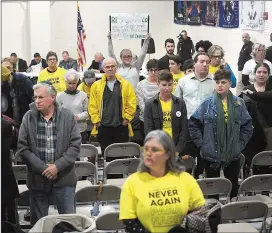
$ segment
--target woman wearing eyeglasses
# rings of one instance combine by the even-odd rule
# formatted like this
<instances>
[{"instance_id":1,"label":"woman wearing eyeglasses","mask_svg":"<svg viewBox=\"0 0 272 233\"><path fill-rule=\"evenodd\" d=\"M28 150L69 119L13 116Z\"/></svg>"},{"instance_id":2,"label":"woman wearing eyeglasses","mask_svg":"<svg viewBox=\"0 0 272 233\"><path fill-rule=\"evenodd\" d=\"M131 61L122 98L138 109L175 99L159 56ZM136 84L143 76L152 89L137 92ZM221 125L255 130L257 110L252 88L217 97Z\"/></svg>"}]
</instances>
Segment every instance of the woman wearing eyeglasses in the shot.
<instances>
[{"instance_id":1,"label":"woman wearing eyeglasses","mask_svg":"<svg viewBox=\"0 0 272 233\"><path fill-rule=\"evenodd\" d=\"M214 78L216 85L216 93L204 101L190 118L189 125L189 129L190 135L195 144L200 149L200 155L204 162L205 171L208 178L215 177L220 177L220 169L223 168L225 177L232 182L232 191L230 197L234 197L237 195L238 187L238 178L240 167L240 155L242 150L244 149L251 137L253 132L251 118L247 110L244 102L241 98L234 96L230 90L232 84L231 79L231 72L224 69L220 69L215 73Z\"/></svg>"},{"instance_id":2,"label":"woman wearing eyeglasses","mask_svg":"<svg viewBox=\"0 0 272 233\"><path fill-rule=\"evenodd\" d=\"M162 130L156 130L147 134L144 143L144 151L142 159L137 172L128 177L123 187L120 200L120 219L124 223L126 232L130 233L149 232L169 232L170 229L181 224L184 217L189 211L195 210L204 205L205 201L201 190L195 179L189 174L184 171L184 167L176 162L175 150L175 146L170 136Z\"/></svg>"}]
</instances>

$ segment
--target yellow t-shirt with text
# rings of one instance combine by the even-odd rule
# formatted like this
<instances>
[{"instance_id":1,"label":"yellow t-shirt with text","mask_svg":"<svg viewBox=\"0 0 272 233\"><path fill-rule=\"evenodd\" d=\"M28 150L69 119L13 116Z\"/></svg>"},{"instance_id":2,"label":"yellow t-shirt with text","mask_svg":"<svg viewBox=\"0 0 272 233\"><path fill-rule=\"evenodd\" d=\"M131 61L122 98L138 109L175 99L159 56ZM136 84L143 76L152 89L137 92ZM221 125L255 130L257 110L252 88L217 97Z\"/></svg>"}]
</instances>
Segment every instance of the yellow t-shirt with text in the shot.
<instances>
[{"instance_id":1,"label":"yellow t-shirt with text","mask_svg":"<svg viewBox=\"0 0 272 233\"><path fill-rule=\"evenodd\" d=\"M161 100L160 99L163 115L163 131L167 132L172 138L172 121L171 117L172 105L172 100L167 102L165 102Z\"/></svg>"},{"instance_id":2,"label":"yellow t-shirt with text","mask_svg":"<svg viewBox=\"0 0 272 233\"><path fill-rule=\"evenodd\" d=\"M228 119L228 106L227 101L222 101L224 114L225 119L225 123L227 123Z\"/></svg>"},{"instance_id":3,"label":"yellow t-shirt with text","mask_svg":"<svg viewBox=\"0 0 272 233\"><path fill-rule=\"evenodd\" d=\"M38 83L44 81L50 81L55 88L58 94L59 93L65 91L66 89L65 81L64 76L67 71L68 70L66 70L62 68L58 67L56 71L54 72L49 72L47 69L47 68L41 71L40 73L37 81Z\"/></svg>"},{"instance_id":4,"label":"yellow t-shirt with text","mask_svg":"<svg viewBox=\"0 0 272 233\"><path fill-rule=\"evenodd\" d=\"M176 89L179 79L180 79L184 76L184 72L179 72L181 73L177 74L172 73L173 77L173 89L172 93L174 93Z\"/></svg>"},{"instance_id":5,"label":"yellow t-shirt with text","mask_svg":"<svg viewBox=\"0 0 272 233\"><path fill-rule=\"evenodd\" d=\"M168 172L164 177L154 177L146 172L136 172L128 177L123 186L120 201L120 214L119 216L120 220L127 219L133 219L138 218L142 225L149 231L153 233L158 233L167 232L176 225L181 224L184 217L188 212L196 209L202 206L205 202L202 192L196 180L189 174L185 172L179 174Z\"/></svg>"},{"instance_id":6,"label":"yellow t-shirt with text","mask_svg":"<svg viewBox=\"0 0 272 233\"><path fill-rule=\"evenodd\" d=\"M215 74L215 72L219 70L220 66L215 66L217 67L209 65L209 73L211 74Z\"/></svg>"}]
</instances>

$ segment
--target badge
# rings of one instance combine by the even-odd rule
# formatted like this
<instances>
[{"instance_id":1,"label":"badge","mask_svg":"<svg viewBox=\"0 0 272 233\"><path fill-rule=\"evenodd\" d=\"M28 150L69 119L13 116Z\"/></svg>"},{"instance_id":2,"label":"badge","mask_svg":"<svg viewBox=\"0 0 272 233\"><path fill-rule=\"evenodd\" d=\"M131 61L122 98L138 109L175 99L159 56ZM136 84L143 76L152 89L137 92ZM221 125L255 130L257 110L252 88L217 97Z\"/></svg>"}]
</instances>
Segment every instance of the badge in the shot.
<instances>
[{"instance_id":1,"label":"badge","mask_svg":"<svg viewBox=\"0 0 272 233\"><path fill-rule=\"evenodd\" d=\"M181 112L179 111L177 111L176 114L177 117L181 117Z\"/></svg>"}]
</instances>

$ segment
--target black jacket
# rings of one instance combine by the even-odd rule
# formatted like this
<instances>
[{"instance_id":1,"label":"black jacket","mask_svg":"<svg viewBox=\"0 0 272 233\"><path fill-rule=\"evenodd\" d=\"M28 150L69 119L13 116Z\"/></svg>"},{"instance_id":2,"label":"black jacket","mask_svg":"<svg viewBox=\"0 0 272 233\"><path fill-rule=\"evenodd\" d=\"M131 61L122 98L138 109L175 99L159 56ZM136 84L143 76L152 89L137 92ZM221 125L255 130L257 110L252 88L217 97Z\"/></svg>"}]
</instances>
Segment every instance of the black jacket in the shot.
<instances>
[{"instance_id":1,"label":"black jacket","mask_svg":"<svg viewBox=\"0 0 272 233\"><path fill-rule=\"evenodd\" d=\"M188 131L187 109L184 101L176 96L172 95L172 111L171 115L172 123L172 128L173 140L175 144L176 148L176 152L182 152L185 147L187 141ZM161 105L159 97L159 93L146 103L144 113L144 124L145 134L147 134L151 131L158 129L163 129L163 114Z\"/></svg>"},{"instance_id":2,"label":"black jacket","mask_svg":"<svg viewBox=\"0 0 272 233\"><path fill-rule=\"evenodd\" d=\"M159 59L158 62L158 68L159 70L168 69L169 71L169 57L166 53L166 55Z\"/></svg>"},{"instance_id":3,"label":"black jacket","mask_svg":"<svg viewBox=\"0 0 272 233\"><path fill-rule=\"evenodd\" d=\"M252 59L251 55L253 43L250 40L248 43L243 45L241 49L238 61L238 71L242 71L245 63L249 60Z\"/></svg>"},{"instance_id":4,"label":"black jacket","mask_svg":"<svg viewBox=\"0 0 272 233\"><path fill-rule=\"evenodd\" d=\"M2 117L1 118L1 185L2 189L1 196L1 203L3 204L8 202L18 197L19 197L19 193L17 183L14 176L10 154L10 148L12 140L12 124Z\"/></svg>"},{"instance_id":5,"label":"black jacket","mask_svg":"<svg viewBox=\"0 0 272 233\"><path fill-rule=\"evenodd\" d=\"M42 58L42 62L41 60L42 64L43 69L44 68L47 68L48 66L45 59ZM31 61L31 62L29 66L30 67L34 65L37 65L37 63L34 59L32 60Z\"/></svg>"},{"instance_id":6,"label":"black jacket","mask_svg":"<svg viewBox=\"0 0 272 233\"><path fill-rule=\"evenodd\" d=\"M177 54L180 58L182 63L187 60L190 59L192 59L192 55L193 55L195 51L193 42L190 37L186 37L188 38L186 40L182 39L179 40L177 46Z\"/></svg>"},{"instance_id":7,"label":"black jacket","mask_svg":"<svg viewBox=\"0 0 272 233\"><path fill-rule=\"evenodd\" d=\"M266 51L266 57L265 58L272 63L272 46L269 46Z\"/></svg>"},{"instance_id":8,"label":"black jacket","mask_svg":"<svg viewBox=\"0 0 272 233\"><path fill-rule=\"evenodd\" d=\"M93 59L91 66L87 69L89 70L93 69L97 70L100 70L100 73L104 73L104 70L103 72L102 67L99 69L99 62L97 62L94 60Z\"/></svg>"},{"instance_id":9,"label":"black jacket","mask_svg":"<svg viewBox=\"0 0 272 233\"><path fill-rule=\"evenodd\" d=\"M18 63L18 72L26 72L26 71L28 68L26 61L20 58L18 58L19 62ZM14 64L14 69L16 69L16 64Z\"/></svg>"}]
</instances>

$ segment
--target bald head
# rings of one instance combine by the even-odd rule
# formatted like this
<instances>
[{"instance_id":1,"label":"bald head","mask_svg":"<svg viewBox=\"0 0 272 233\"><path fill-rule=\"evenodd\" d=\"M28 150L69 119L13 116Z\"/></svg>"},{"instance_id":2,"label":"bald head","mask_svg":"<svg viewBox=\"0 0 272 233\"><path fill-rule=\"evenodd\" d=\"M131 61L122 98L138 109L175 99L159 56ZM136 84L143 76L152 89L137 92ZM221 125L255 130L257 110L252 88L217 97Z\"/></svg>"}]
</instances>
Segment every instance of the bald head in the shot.
<instances>
[{"instance_id":1,"label":"bald head","mask_svg":"<svg viewBox=\"0 0 272 233\"><path fill-rule=\"evenodd\" d=\"M247 33L243 33L242 36L242 40L244 43L245 44L249 42L250 40L250 35Z\"/></svg>"},{"instance_id":2,"label":"bald head","mask_svg":"<svg viewBox=\"0 0 272 233\"><path fill-rule=\"evenodd\" d=\"M103 70L105 73L108 80L112 80L116 78L115 76L117 69L117 63L115 59L111 58L107 58L103 60L103 64L102 66Z\"/></svg>"},{"instance_id":3,"label":"bald head","mask_svg":"<svg viewBox=\"0 0 272 233\"><path fill-rule=\"evenodd\" d=\"M98 62L102 62L104 58L102 53L100 52L96 52L95 55L95 61Z\"/></svg>"}]
</instances>

